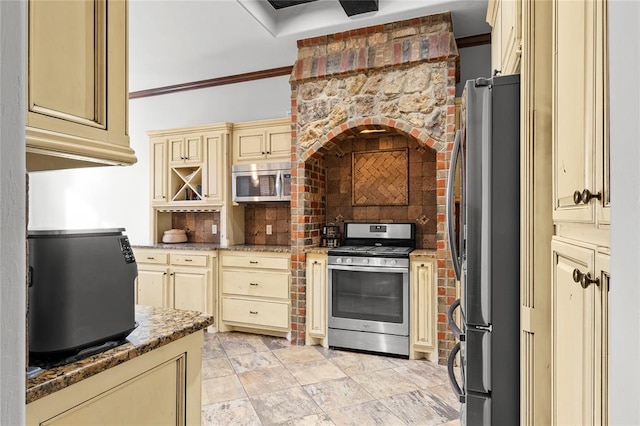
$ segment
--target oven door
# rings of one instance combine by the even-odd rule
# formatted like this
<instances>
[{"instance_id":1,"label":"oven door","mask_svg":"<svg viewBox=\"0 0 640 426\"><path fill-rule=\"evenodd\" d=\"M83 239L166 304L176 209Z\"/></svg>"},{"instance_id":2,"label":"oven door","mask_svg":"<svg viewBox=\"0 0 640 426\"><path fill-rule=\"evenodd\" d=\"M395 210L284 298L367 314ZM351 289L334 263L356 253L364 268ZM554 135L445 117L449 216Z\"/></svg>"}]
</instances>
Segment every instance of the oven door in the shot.
<instances>
[{"instance_id":1,"label":"oven door","mask_svg":"<svg viewBox=\"0 0 640 426\"><path fill-rule=\"evenodd\" d=\"M336 265L328 265L329 307L329 317L328 324L329 328L408 336L409 328L409 281L407 268L367 267Z\"/></svg>"}]
</instances>

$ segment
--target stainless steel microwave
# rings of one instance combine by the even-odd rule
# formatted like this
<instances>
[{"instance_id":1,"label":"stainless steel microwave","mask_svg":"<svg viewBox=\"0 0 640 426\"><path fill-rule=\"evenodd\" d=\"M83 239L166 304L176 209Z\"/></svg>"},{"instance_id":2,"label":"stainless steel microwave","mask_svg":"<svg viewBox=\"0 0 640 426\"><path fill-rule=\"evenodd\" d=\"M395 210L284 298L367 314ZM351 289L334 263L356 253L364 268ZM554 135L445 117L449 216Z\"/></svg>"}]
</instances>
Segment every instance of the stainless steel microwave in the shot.
<instances>
[{"instance_id":1,"label":"stainless steel microwave","mask_svg":"<svg viewBox=\"0 0 640 426\"><path fill-rule=\"evenodd\" d=\"M236 165L232 165L232 200L239 203L243 202L250 203L288 201L291 199L291 162L280 162L278 163L263 163Z\"/></svg>"}]
</instances>

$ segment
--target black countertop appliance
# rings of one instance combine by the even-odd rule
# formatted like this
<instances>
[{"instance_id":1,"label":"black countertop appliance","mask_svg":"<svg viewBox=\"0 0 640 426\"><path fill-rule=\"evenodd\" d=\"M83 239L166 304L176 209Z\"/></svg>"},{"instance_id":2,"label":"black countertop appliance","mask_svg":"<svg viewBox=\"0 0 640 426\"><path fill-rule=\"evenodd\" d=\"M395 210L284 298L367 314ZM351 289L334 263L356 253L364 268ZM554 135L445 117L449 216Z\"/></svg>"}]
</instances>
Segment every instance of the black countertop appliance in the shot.
<instances>
[{"instance_id":1,"label":"black countertop appliance","mask_svg":"<svg viewBox=\"0 0 640 426\"><path fill-rule=\"evenodd\" d=\"M28 232L28 329L29 351L32 356L70 356L78 352L123 339L135 328L135 314L134 281L137 275L137 266L129 241L122 228L108 229L76 230L44 230Z\"/></svg>"}]
</instances>

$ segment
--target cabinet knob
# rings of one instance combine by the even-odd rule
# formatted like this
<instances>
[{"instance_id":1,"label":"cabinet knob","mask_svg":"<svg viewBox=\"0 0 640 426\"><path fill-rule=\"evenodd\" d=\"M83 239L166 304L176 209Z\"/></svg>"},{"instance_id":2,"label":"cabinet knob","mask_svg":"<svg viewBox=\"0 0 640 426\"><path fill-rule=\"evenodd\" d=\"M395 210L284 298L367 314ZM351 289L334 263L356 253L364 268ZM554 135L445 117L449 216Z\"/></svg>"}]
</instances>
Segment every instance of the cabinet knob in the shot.
<instances>
[{"instance_id":1,"label":"cabinet knob","mask_svg":"<svg viewBox=\"0 0 640 426\"><path fill-rule=\"evenodd\" d=\"M594 284L598 287L600 282L599 278L592 279L590 273L585 273L587 274L582 273L579 269L575 268L572 274L573 281L580 284L583 289L586 289L589 285Z\"/></svg>"},{"instance_id":2,"label":"cabinet knob","mask_svg":"<svg viewBox=\"0 0 640 426\"><path fill-rule=\"evenodd\" d=\"M594 198L601 201L602 196L600 192L593 194L587 188L582 191L576 190L573 195L573 202L577 205L581 203L586 204L590 202L590 200Z\"/></svg>"},{"instance_id":3,"label":"cabinet knob","mask_svg":"<svg viewBox=\"0 0 640 426\"><path fill-rule=\"evenodd\" d=\"M267 151L266 154L269 155L270 155L270 151Z\"/></svg>"}]
</instances>

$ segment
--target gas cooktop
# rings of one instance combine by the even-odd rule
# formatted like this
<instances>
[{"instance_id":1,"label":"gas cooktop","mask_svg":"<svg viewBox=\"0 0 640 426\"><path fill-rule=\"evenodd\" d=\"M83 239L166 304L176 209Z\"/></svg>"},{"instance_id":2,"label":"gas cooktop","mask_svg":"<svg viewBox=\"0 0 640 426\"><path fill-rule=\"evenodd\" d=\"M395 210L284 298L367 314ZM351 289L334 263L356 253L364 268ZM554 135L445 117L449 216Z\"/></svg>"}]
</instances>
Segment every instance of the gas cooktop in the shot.
<instances>
[{"instance_id":1,"label":"gas cooktop","mask_svg":"<svg viewBox=\"0 0 640 426\"><path fill-rule=\"evenodd\" d=\"M378 256L385 257L407 257L414 248L410 247L384 246L342 246L329 250L329 255L354 256L360 256L358 257L367 256L374 257Z\"/></svg>"}]
</instances>

